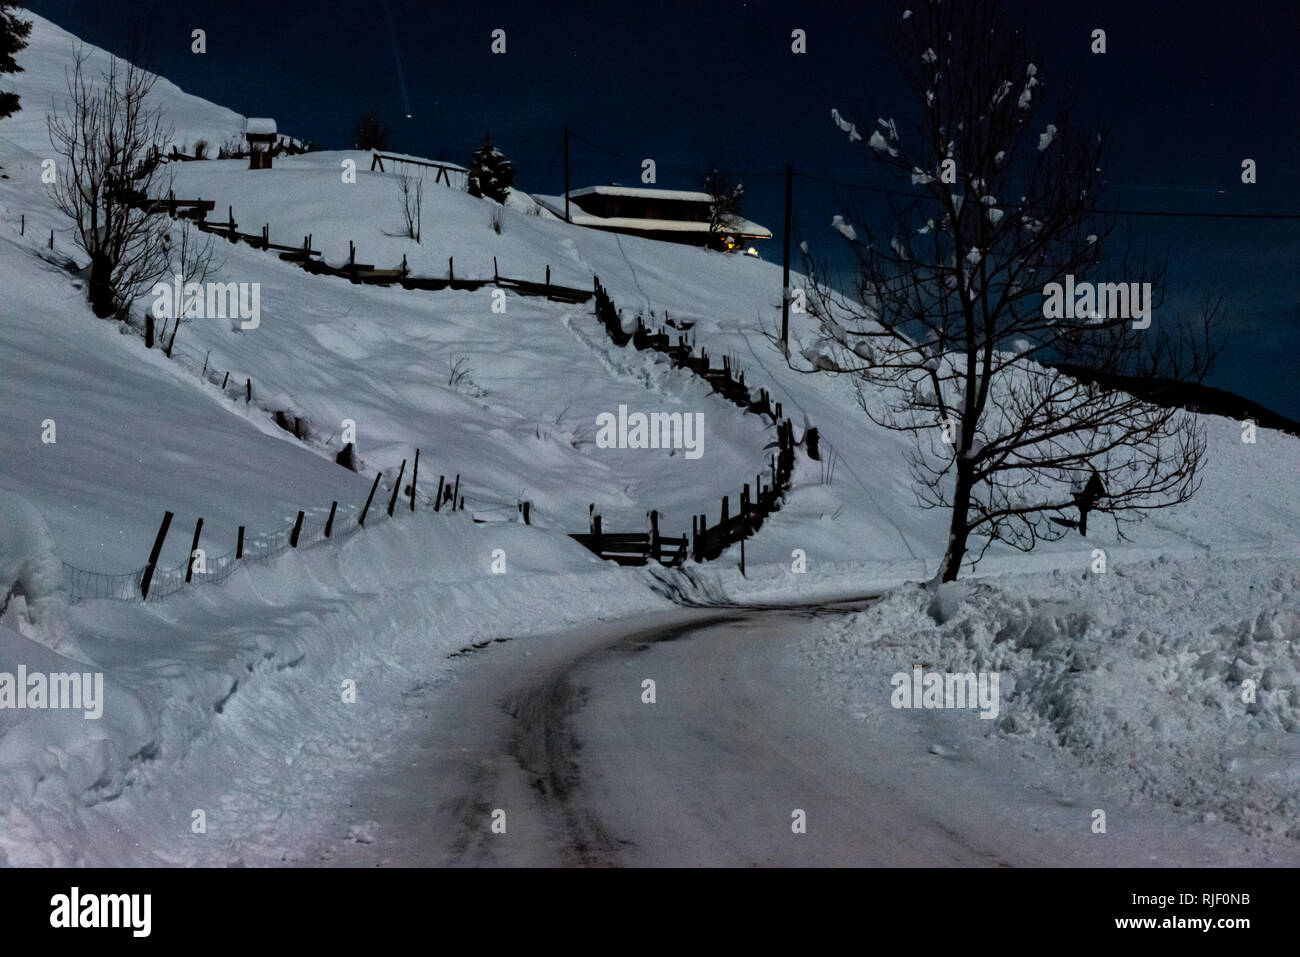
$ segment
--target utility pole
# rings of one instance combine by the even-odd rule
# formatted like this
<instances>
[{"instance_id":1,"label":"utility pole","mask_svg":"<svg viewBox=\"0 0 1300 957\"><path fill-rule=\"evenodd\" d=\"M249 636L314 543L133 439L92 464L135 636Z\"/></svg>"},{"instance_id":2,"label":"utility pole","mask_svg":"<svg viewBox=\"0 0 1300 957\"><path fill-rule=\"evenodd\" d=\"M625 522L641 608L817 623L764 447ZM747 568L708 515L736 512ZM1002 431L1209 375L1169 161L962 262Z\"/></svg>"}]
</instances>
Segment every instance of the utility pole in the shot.
<instances>
[{"instance_id":1,"label":"utility pole","mask_svg":"<svg viewBox=\"0 0 1300 957\"><path fill-rule=\"evenodd\" d=\"M571 222L570 218L569 201L569 151L568 128L566 124L564 127L564 147L563 152L564 174L565 206L565 218L566 222Z\"/></svg>"},{"instance_id":2,"label":"utility pole","mask_svg":"<svg viewBox=\"0 0 1300 957\"><path fill-rule=\"evenodd\" d=\"M786 164L785 185L785 216L783 250L783 262L782 327L782 344L783 352L788 358L789 352L788 341L788 325L790 290L790 242L792 187L792 164Z\"/></svg>"}]
</instances>

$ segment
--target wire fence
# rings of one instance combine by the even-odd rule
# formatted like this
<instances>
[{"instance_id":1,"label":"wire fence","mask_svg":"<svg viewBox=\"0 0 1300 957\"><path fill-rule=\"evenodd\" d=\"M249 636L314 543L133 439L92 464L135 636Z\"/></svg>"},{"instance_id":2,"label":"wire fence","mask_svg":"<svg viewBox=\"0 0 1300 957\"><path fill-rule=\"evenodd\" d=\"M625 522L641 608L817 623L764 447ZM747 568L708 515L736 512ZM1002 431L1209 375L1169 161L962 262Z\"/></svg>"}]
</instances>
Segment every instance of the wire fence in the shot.
<instances>
[{"instance_id":1,"label":"wire fence","mask_svg":"<svg viewBox=\"0 0 1300 957\"><path fill-rule=\"evenodd\" d=\"M147 600L152 601L172 595L190 585L223 583L243 564L270 564L289 551L344 543L363 529L390 520L385 507L375 502L367 513L365 526L358 523L359 509L350 508L345 512L336 512L333 523L328 522L328 509L314 510L310 516L305 513L294 544L295 519L277 530L244 541L241 556L237 547L219 556L191 556L190 560L171 568L156 567L150 579ZM103 599L143 602L142 586L147 566L131 572L112 574L84 569L63 561L64 578L72 600ZM417 511L430 512L435 510L432 505L418 505ZM401 510L409 510L409 503L404 500L398 503Z\"/></svg>"}]
</instances>

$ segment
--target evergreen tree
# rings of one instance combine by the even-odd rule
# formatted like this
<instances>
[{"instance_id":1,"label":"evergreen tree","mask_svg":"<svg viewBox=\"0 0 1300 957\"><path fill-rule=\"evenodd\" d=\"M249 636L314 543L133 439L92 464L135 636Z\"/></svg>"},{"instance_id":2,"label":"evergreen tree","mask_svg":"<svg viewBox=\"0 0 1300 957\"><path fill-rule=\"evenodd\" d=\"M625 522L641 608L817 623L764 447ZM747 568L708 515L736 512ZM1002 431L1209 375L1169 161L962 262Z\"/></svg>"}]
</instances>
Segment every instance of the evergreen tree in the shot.
<instances>
[{"instance_id":1,"label":"evergreen tree","mask_svg":"<svg viewBox=\"0 0 1300 957\"><path fill-rule=\"evenodd\" d=\"M12 3L0 2L0 74L21 72L22 68L16 62L14 55L26 47L32 24L19 18ZM13 115L20 109L18 94L0 90L0 119Z\"/></svg>"},{"instance_id":2,"label":"evergreen tree","mask_svg":"<svg viewBox=\"0 0 1300 957\"><path fill-rule=\"evenodd\" d=\"M482 143L472 156L467 171L468 192L477 197L488 197L504 204L509 188L513 185L515 172L513 164L492 142L490 134L486 134Z\"/></svg>"},{"instance_id":3,"label":"evergreen tree","mask_svg":"<svg viewBox=\"0 0 1300 957\"><path fill-rule=\"evenodd\" d=\"M375 111L369 111L359 116L354 127L354 148L360 150L370 150L387 151L389 147L389 131L380 114Z\"/></svg>"}]
</instances>

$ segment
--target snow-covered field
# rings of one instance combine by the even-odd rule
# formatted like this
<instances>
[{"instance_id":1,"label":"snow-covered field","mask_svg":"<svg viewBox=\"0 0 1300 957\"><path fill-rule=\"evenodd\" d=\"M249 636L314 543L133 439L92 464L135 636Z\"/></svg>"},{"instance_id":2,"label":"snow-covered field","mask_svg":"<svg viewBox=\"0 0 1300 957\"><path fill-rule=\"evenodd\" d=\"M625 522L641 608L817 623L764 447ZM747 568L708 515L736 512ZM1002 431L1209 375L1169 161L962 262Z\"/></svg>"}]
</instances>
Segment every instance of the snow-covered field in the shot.
<instances>
[{"instance_id":1,"label":"snow-covered field","mask_svg":"<svg viewBox=\"0 0 1300 957\"><path fill-rule=\"evenodd\" d=\"M90 313L81 279L63 267L86 262L40 181L42 160L52 157L43 115L63 101L63 74L75 38L38 17L13 82L25 108L0 124L0 407L0 594L19 588L0 616L0 671L102 671L108 703L97 722L69 712L0 710L0 859L16 864L228 861L190 840L193 809L238 814L242 841L277 846L329 819L342 781L417 718L400 712L403 693L426 699L462 645L666 607L664 593L699 601L782 601L895 589L868 612L811 632L803 646L832 698L874 719L889 719L888 675L917 665L1005 672L1001 719L977 724L981 733L1049 743L1062 763L1098 764L1130 781L1135 795L1175 803L1257 833L1287 833L1295 820L1300 441L1269 430L1245 446L1238 423L1209 417L1205 483L1191 504L1156 514L1122 541L1100 521L1089 540L1070 537L1027 556L994 547L971 583L943 592L937 622L928 592L902 584L934 575L947 517L916 507L899 438L864 419L849 381L793 372L767 337L780 318L780 267L760 260L585 230L533 212L521 193L504 209L439 184L426 184L423 243L402 238L397 174L369 170L369 154L330 151L276 159L273 171L250 171L242 160L174 165L176 196L212 199L249 233L268 225L272 242L299 243L307 233L329 263L357 260L441 277L454 256L456 277L508 276L588 288L597 275L626 314L685 321L713 357L729 354L803 426L817 425L828 453L820 464L800 455L791 498L746 547L747 578L737 572L738 554L680 572L618 570L600 563L565 534L585 530L591 503L611 530L641 529L656 508L665 534L679 534L764 469L775 434L657 356L611 345L587 308L509 295L505 313L493 311L491 293L371 288L308 274L272 254L217 240L216 281L261 284L260 326L199 318L180 327L173 361ZM242 523L253 538L279 530L302 508L318 522L332 500L351 522L379 469L386 475L375 505L419 447L421 493L460 473L466 513L401 515L333 546L305 550L152 604L69 600L62 564L113 574L142 567L165 509L177 515L160 564L182 565L196 517L211 555L228 552ZM619 408L704 414L704 455L596 447L596 416ZM161 81L153 92L183 142L225 142L244 118ZM334 465L346 420L355 421L361 475ZM200 375L205 363L255 387L251 404ZM306 419L311 437L301 443L272 423L277 409ZM516 523L518 501L533 502L533 528ZM1108 572L1091 573L1093 547L1107 550ZM1240 701L1244 679L1259 683L1255 704ZM341 703L343 680L357 682L357 703ZM806 319L793 324L797 342L816 338ZM794 550L806 553L807 573L791 570ZM459 359L473 382L450 380Z\"/></svg>"}]
</instances>

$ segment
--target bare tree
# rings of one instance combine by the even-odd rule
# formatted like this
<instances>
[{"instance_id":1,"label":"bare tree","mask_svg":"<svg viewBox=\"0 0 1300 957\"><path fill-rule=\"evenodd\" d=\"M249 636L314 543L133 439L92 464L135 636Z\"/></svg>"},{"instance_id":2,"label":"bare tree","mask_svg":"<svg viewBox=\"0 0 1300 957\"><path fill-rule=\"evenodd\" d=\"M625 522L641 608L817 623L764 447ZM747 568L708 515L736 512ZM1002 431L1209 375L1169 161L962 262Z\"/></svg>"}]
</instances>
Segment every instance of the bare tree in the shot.
<instances>
[{"instance_id":1,"label":"bare tree","mask_svg":"<svg viewBox=\"0 0 1300 957\"><path fill-rule=\"evenodd\" d=\"M704 191L710 196L709 211L709 236L711 245L722 246L723 237L737 228L740 220L740 211L744 192L742 183L732 184L729 175L715 167L704 179Z\"/></svg>"},{"instance_id":2,"label":"bare tree","mask_svg":"<svg viewBox=\"0 0 1300 957\"><path fill-rule=\"evenodd\" d=\"M424 179L422 175L416 175L403 171L398 175L398 183L402 197L406 236L419 243L421 239L422 207Z\"/></svg>"},{"instance_id":3,"label":"bare tree","mask_svg":"<svg viewBox=\"0 0 1300 957\"><path fill-rule=\"evenodd\" d=\"M163 243L170 271L176 282L172 289L180 288L182 292L182 302L172 302L169 312L172 323L170 327L171 335L166 338L165 354L171 359L179 325L192 319L198 308L187 308L183 292L188 284L197 283L201 289L214 269L215 250L212 235L202 234L187 220L183 220L175 232L179 233L179 240L174 239L172 232L165 235ZM146 346L152 348L153 338L154 313L151 309L146 311Z\"/></svg>"},{"instance_id":4,"label":"bare tree","mask_svg":"<svg viewBox=\"0 0 1300 957\"><path fill-rule=\"evenodd\" d=\"M1024 29L1004 19L995 0L909 0L910 15L895 9L893 47L906 80L914 123L907 127L882 117L864 144L879 165L902 179L878 225L866 213L834 220L856 260L855 297L837 293L805 253L811 313L819 320L817 340L801 351L808 369L857 376L859 402L873 422L913 436L908 462L921 506L950 510L948 542L937 578L954 581L969 553L972 567L995 540L1027 551L1039 541L1059 539L1094 511L1111 515L1122 537L1121 520L1187 501L1197 488L1206 439L1194 416L1104 387L1107 376L1137 375L1200 383L1218 353L1211 334L1220 303L1208 300L1196 324L1162 314L1164 263L1114 239L1114 219L1094 210L1102 187L1102 133L1074 129L1068 108L1057 108L1046 123L1045 76L1027 54ZM854 140L862 140L855 125L835 111L832 119ZM1090 385L1059 370L1057 365L1094 372Z\"/></svg>"},{"instance_id":5,"label":"bare tree","mask_svg":"<svg viewBox=\"0 0 1300 957\"><path fill-rule=\"evenodd\" d=\"M138 204L163 193L162 146L171 140L171 128L164 126L161 111L148 105L148 97L157 78L132 62L110 57L109 65L97 79L89 75L88 54L80 45L66 74L67 109L50 111L46 120L51 144L64 162L48 191L57 207L74 221L78 243L90 258L89 299L96 316L125 318L135 297L167 269L168 261L164 241L171 224Z\"/></svg>"}]
</instances>

